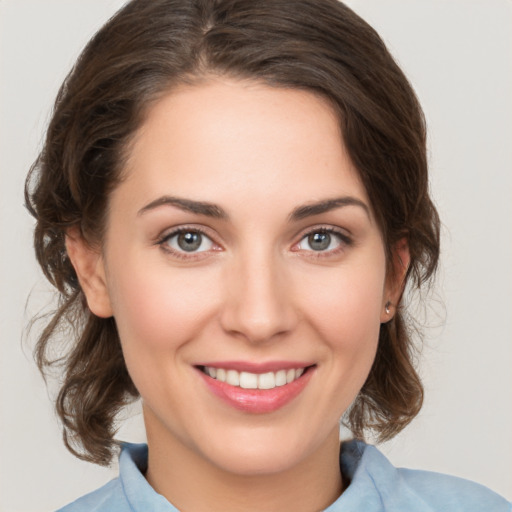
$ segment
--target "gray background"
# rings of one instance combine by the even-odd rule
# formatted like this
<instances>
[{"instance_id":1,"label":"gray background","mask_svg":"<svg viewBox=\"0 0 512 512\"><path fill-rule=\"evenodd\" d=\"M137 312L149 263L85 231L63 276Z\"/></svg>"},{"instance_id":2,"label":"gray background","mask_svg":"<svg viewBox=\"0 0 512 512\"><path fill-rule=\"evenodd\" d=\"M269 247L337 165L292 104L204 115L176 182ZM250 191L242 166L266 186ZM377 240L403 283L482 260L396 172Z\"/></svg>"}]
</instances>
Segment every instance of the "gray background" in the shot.
<instances>
[{"instance_id":1,"label":"gray background","mask_svg":"<svg viewBox=\"0 0 512 512\"><path fill-rule=\"evenodd\" d=\"M429 143L433 192L444 223L442 266L434 296L427 311L428 330L421 366L427 393L423 412L406 431L382 447L395 464L450 473L479 481L512 499L512 373L512 22L512 1L503 0L353 0L347 2L379 31L413 83L424 106L430 128ZM104 469L76 460L64 449L49 398L55 386L48 393L30 357L30 337L22 343L22 332L30 317L53 297L35 264L31 247L31 220L22 206L23 179L39 148L56 90L85 42L123 2L119 0L0 0L0 455L0 512L21 512L53 510L114 477L117 468ZM144 440L140 417L135 406L119 437L133 441Z\"/></svg>"}]
</instances>

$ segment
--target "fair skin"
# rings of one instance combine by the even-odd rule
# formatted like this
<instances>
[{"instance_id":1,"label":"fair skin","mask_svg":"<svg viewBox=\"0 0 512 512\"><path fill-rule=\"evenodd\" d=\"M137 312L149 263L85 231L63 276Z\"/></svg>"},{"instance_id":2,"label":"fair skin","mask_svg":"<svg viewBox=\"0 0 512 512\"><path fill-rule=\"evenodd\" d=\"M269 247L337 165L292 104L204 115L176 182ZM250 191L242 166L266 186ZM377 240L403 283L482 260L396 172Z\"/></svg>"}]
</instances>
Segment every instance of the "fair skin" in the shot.
<instances>
[{"instance_id":1,"label":"fair skin","mask_svg":"<svg viewBox=\"0 0 512 512\"><path fill-rule=\"evenodd\" d=\"M105 240L100 251L87 245L74 230L67 234L67 248L92 311L100 317L115 316L127 367L142 398L149 450L147 481L181 511L322 511L342 493L343 483L339 468L339 419L357 395L370 370L376 351L380 324L392 318L385 310L386 301L397 304L408 255L403 245L396 257L397 279L387 277L384 246L367 194L344 148L335 115L326 101L308 92L273 88L253 82L214 79L203 84L176 89L152 106L131 147L124 179L111 195ZM301 370L289 382L270 389L245 389L205 374L210 370L231 370L232 377L248 371L250 377L273 373L270 386L291 369Z\"/></svg>"}]
</instances>

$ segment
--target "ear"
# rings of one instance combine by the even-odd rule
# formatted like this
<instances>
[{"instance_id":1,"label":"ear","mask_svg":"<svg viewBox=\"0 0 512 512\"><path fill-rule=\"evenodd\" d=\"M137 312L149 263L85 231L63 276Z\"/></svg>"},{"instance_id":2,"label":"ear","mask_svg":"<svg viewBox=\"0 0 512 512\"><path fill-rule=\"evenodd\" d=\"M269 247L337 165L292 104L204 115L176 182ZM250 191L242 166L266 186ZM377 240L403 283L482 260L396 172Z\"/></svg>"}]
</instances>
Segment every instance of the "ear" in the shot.
<instances>
[{"instance_id":1,"label":"ear","mask_svg":"<svg viewBox=\"0 0 512 512\"><path fill-rule=\"evenodd\" d=\"M405 281L410 262L410 254L407 239L402 237L394 246L392 252L392 256L391 267L387 277L383 298L381 317L381 323L385 323L391 320L395 314L403 292L404 291Z\"/></svg>"},{"instance_id":2,"label":"ear","mask_svg":"<svg viewBox=\"0 0 512 512\"><path fill-rule=\"evenodd\" d=\"M65 240L66 247L68 255L77 275L81 288L85 295L88 306L92 313L99 317L106 318L113 316L106 280L105 271L103 258L100 250L92 247L83 237L78 227L74 227L67 230Z\"/></svg>"}]
</instances>

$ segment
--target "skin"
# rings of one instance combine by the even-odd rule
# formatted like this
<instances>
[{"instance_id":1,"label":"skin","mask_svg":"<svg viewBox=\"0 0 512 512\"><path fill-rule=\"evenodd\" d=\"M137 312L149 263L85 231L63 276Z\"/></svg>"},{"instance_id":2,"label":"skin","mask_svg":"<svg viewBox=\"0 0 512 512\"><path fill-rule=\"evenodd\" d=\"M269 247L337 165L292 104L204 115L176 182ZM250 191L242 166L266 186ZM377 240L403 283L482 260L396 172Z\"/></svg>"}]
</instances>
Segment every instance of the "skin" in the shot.
<instances>
[{"instance_id":1,"label":"skin","mask_svg":"<svg viewBox=\"0 0 512 512\"><path fill-rule=\"evenodd\" d=\"M403 243L395 258L396 280L387 277L385 251L367 194L342 142L336 116L326 101L308 92L273 88L258 83L214 79L206 83L176 89L153 105L132 146L124 179L111 195L106 236L100 251L89 246L71 229L66 244L91 310L100 317L115 316L129 373L141 395L149 445L148 482L182 511L231 510L321 510L334 501L344 489L338 463L338 421L362 387L375 357L380 324L392 318L385 310L385 302L398 303L407 256ZM195 366L204 361L305 361L315 364L309 381L301 393L281 409L257 415L238 410L213 395ZM224 211L225 219L192 212L175 205L154 203L164 196L211 203ZM175 227L203 231L207 236L198 252L180 251L176 237L164 239ZM290 217L300 207L339 197L356 200L312 215ZM334 229L328 250L313 250L307 235L322 229Z\"/></svg>"}]
</instances>

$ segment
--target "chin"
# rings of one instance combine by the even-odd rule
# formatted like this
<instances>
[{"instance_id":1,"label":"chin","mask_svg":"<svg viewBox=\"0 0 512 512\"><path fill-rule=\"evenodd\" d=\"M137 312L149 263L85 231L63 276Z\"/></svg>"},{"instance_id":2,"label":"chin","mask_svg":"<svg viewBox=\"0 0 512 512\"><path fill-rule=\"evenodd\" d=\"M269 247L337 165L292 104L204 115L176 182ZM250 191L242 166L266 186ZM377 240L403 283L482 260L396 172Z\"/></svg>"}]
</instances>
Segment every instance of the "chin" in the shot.
<instances>
[{"instance_id":1,"label":"chin","mask_svg":"<svg viewBox=\"0 0 512 512\"><path fill-rule=\"evenodd\" d=\"M302 456L295 447L281 447L278 449L274 446L266 446L259 445L254 447L236 447L232 450L225 450L215 458L214 464L220 469L224 471L235 475L246 476L271 475L285 472L298 465Z\"/></svg>"},{"instance_id":2,"label":"chin","mask_svg":"<svg viewBox=\"0 0 512 512\"><path fill-rule=\"evenodd\" d=\"M319 439L309 439L305 436L296 435L297 431L290 428L277 430L273 428L256 429L252 427L249 431L233 433L223 436L225 441L220 443L218 436L215 443L209 443L205 454L213 465L226 472L242 476L273 475L297 468L317 451L322 443ZM339 440L338 430L336 427L335 436L328 436L337 444Z\"/></svg>"}]
</instances>

